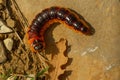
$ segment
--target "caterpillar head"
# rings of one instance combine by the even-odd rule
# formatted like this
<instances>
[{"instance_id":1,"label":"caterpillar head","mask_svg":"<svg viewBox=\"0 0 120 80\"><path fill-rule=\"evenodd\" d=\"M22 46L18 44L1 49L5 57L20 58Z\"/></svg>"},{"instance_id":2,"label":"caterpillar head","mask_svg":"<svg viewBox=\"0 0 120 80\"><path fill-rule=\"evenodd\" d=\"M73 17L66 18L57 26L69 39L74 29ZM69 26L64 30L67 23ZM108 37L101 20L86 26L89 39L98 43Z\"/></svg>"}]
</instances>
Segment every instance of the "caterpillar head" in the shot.
<instances>
[{"instance_id":1,"label":"caterpillar head","mask_svg":"<svg viewBox=\"0 0 120 80\"><path fill-rule=\"evenodd\" d=\"M34 49L36 51L42 52L41 51L43 50L44 46L43 47L43 42L38 39L35 39L31 45Z\"/></svg>"},{"instance_id":2,"label":"caterpillar head","mask_svg":"<svg viewBox=\"0 0 120 80\"><path fill-rule=\"evenodd\" d=\"M42 52L44 50L45 46L44 41L42 41L38 38L34 37L36 38L32 38L28 40L29 45L30 43L30 48L32 52Z\"/></svg>"}]
</instances>

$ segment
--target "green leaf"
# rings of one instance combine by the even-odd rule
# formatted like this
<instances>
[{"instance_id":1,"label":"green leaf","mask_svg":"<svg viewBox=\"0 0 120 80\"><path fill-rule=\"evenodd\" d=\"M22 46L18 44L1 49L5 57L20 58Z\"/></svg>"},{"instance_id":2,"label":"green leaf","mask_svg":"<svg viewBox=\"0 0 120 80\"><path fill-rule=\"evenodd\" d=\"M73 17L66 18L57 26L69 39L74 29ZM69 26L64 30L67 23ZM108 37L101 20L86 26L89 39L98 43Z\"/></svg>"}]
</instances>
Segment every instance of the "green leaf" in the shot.
<instances>
[{"instance_id":1,"label":"green leaf","mask_svg":"<svg viewBox=\"0 0 120 80\"><path fill-rule=\"evenodd\" d=\"M17 80L17 76L16 77L15 75L14 80Z\"/></svg>"},{"instance_id":2,"label":"green leaf","mask_svg":"<svg viewBox=\"0 0 120 80\"><path fill-rule=\"evenodd\" d=\"M36 77L40 77L38 76L43 75L47 70L48 72L49 67L46 67L46 68L42 70L36 74Z\"/></svg>"},{"instance_id":3,"label":"green leaf","mask_svg":"<svg viewBox=\"0 0 120 80\"><path fill-rule=\"evenodd\" d=\"M31 80L36 80L33 78L35 77L31 78Z\"/></svg>"}]
</instances>

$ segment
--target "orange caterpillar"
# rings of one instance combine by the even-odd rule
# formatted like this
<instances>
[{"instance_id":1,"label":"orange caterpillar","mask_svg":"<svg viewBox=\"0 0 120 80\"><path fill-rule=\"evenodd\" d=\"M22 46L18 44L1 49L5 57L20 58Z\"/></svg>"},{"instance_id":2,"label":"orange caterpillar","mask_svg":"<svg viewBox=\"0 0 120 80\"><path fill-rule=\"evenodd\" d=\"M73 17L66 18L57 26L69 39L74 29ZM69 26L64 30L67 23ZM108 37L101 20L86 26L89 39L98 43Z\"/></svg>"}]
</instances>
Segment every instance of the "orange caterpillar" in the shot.
<instances>
[{"instance_id":1,"label":"orange caterpillar","mask_svg":"<svg viewBox=\"0 0 120 80\"><path fill-rule=\"evenodd\" d=\"M56 7L51 7L49 8L48 8L44 10L35 17L37 18L35 18L30 26L28 31L27 32L28 37L28 41L31 47L31 49L33 52L42 51L44 50L45 46L44 38L44 34L46 30L49 26L51 24L55 22L59 22L67 25L68 27L69 28L78 32L80 32L87 35L91 35L91 31L89 26L87 25L85 21L79 18L78 15L75 14L69 10L64 8Z\"/></svg>"}]
</instances>

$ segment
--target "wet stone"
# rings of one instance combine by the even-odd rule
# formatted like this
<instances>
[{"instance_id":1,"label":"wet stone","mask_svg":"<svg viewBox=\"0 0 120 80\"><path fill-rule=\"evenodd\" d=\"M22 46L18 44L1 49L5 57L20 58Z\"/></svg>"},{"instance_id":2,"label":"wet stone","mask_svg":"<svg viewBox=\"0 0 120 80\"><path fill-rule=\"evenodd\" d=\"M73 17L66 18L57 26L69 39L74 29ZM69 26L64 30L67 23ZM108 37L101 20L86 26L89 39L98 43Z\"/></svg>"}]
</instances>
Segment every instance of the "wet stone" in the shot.
<instances>
[{"instance_id":1,"label":"wet stone","mask_svg":"<svg viewBox=\"0 0 120 80\"><path fill-rule=\"evenodd\" d=\"M0 63L2 63L6 61L7 60L5 48L4 47L2 41L0 41Z\"/></svg>"},{"instance_id":2,"label":"wet stone","mask_svg":"<svg viewBox=\"0 0 120 80\"><path fill-rule=\"evenodd\" d=\"M13 40L10 38L8 38L4 40L5 47L10 51L12 50L13 44Z\"/></svg>"}]
</instances>

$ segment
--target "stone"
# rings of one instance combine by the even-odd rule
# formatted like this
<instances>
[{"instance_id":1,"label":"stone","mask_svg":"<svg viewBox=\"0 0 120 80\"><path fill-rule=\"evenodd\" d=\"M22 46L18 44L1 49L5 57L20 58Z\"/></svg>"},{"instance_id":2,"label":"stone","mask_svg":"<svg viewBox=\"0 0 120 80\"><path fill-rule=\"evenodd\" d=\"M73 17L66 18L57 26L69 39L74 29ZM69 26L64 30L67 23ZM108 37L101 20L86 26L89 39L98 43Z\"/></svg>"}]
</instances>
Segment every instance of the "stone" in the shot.
<instances>
[{"instance_id":1,"label":"stone","mask_svg":"<svg viewBox=\"0 0 120 80\"><path fill-rule=\"evenodd\" d=\"M17 51L17 54L21 54L22 52L21 48L20 50L19 48Z\"/></svg>"},{"instance_id":2,"label":"stone","mask_svg":"<svg viewBox=\"0 0 120 80\"><path fill-rule=\"evenodd\" d=\"M0 33L9 33L14 31L10 28L0 19Z\"/></svg>"},{"instance_id":3,"label":"stone","mask_svg":"<svg viewBox=\"0 0 120 80\"><path fill-rule=\"evenodd\" d=\"M10 51L12 50L13 46L13 40L10 38L8 38L4 40L5 47Z\"/></svg>"},{"instance_id":4,"label":"stone","mask_svg":"<svg viewBox=\"0 0 120 80\"><path fill-rule=\"evenodd\" d=\"M2 63L6 61L7 60L5 48L2 41L0 41L0 63Z\"/></svg>"},{"instance_id":5,"label":"stone","mask_svg":"<svg viewBox=\"0 0 120 80\"><path fill-rule=\"evenodd\" d=\"M15 21L9 18L6 20L8 26L12 27L11 28L15 27Z\"/></svg>"}]
</instances>

